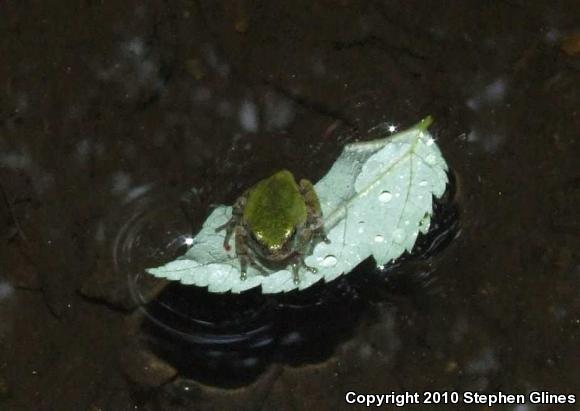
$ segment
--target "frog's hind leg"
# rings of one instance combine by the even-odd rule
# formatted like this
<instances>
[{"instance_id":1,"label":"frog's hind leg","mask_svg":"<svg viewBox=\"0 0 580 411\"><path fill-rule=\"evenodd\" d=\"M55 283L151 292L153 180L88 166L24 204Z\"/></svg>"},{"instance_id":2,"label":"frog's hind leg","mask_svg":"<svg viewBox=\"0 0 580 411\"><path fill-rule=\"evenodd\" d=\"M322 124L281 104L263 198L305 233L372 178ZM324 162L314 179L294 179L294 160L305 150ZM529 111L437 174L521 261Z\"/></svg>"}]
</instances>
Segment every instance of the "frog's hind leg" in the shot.
<instances>
[{"instance_id":1,"label":"frog's hind leg","mask_svg":"<svg viewBox=\"0 0 580 411\"><path fill-rule=\"evenodd\" d=\"M268 273L256 262L254 258L251 250L248 246L246 240L248 238L248 234L243 226L237 226L235 229L235 236L236 254L240 262L240 279L244 281L247 277L247 271L248 265L258 270L264 275L268 275Z\"/></svg>"},{"instance_id":2,"label":"frog's hind leg","mask_svg":"<svg viewBox=\"0 0 580 411\"><path fill-rule=\"evenodd\" d=\"M304 237L314 239L313 243L320 241L327 243L331 241L327 238L324 226L324 222L321 208L319 200L312 183L309 180L303 179L300 182L300 191L304 199L307 209L307 217Z\"/></svg>"},{"instance_id":3,"label":"frog's hind leg","mask_svg":"<svg viewBox=\"0 0 580 411\"><path fill-rule=\"evenodd\" d=\"M303 268L312 273L316 274L318 271L317 269L306 264L304 260L304 255L298 253L292 260L291 264L294 284L297 285L300 283L300 269Z\"/></svg>"}]
</instances>

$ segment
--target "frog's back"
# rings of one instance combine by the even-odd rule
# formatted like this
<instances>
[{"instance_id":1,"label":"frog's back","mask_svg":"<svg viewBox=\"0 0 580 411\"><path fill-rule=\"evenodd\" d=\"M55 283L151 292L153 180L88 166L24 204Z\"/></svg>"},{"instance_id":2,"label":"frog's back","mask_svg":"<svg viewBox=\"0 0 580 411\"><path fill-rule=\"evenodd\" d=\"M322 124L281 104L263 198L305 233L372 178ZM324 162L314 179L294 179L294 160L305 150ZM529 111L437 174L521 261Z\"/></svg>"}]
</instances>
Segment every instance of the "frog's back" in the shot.
<instances>
[{"instance_id":1,"label":"frog's back","mask_svg":"<svg viewBox=\"0 0 580 411\"><path fill-rule=\"evenodd\" d=\"M292 173L286 170L282 170L256 184L249 194L244 212L244 219L258 240L268 247L273 248L282 246L289 237L296 226L302 224L306 221L307 211L302 195Z\"/></svg>"}]
</instances>

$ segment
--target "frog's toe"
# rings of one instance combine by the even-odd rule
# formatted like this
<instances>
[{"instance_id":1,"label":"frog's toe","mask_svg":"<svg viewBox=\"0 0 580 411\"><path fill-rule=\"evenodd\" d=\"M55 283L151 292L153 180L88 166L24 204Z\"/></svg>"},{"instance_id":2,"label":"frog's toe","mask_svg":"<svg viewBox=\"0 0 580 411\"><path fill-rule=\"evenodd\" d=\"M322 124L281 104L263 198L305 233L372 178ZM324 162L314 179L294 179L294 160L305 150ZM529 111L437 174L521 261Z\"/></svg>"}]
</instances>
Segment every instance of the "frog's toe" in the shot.
<instances>
[{"instance_id":1,"label":"frog's toe","mask_svg":"<svg viewBox=\"0 0 580 411\"><path fill-rule=\"evenodd\" d=\"M318 269L314 267L313 267L306 265L303 261L303 267L308 271L315 274L318 273Z\"/></svg>"},{"instance_id":2,"label":"frog's toe","mask_svg":"<svg viewBox=\"0 0 580 411\"><path fill-rule=\"evenodd\" d=\"M247 278L247 268L248 264L247 257L246 259L243 255L240 259L240 280L245 281Z\"/></svg>"},{"instance_id":3,"label":"frog's toe","mask_svg":"<svg viewBox=\"0 0 580 411\"><path fill-rule=\"evenodd\" d=\"M296 285L300 284L300 273L297 271L299 270L292 270L292 282Z\"/></svg>"},{"instance_id":4,"label":"frog's toe","mask_svg":"<svg viewBox=\"0 0 580 411\"><path fill-rule=\"evenodd\" d=\"M294 285L298 285L300 284L299 265L297 264L293 264L292 267L293 281Z\"/></svg>"},{"instance_id":5,"label":"frog's toe","mask_svg":"<svg viewBox=\"0 0 580 411\"><path fill-rule=\"evenodd\" d=\"M303 259L299 257L293 264L292 262L292 267L293 281L296 286L300 283L300 268L302 267L309 272L314 274L318 273L318 272L317 268L307 265Z\"/></svg>"},{"instance_id":6,"label":"frog's toe","mask_svg":"<svg viewBox=\"0 0 580 411\"><path fill-rule=\"evenodd\" d=\"M306 263L304 260L304 256L301 256L298 260L296 264L292 265L298 267L302 267L308 271L312 273L317 273L318 271L316 268L308 265Z\"/></svg>"}]
</instances>

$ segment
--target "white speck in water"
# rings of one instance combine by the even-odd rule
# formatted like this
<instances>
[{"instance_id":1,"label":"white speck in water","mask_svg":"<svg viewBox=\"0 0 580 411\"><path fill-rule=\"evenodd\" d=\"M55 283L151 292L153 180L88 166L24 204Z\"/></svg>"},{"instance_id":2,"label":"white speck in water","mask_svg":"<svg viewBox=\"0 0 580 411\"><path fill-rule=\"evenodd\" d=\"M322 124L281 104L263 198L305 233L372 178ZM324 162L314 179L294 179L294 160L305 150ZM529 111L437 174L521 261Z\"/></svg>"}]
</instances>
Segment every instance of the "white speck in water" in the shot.
<instances>
[{"instance_id":1,"label":"white speck in water","mask_svg":"<svg viewBox=\"0 0 580 411\"><path fill-rule=\"evenodd\" d=\"M0 300L6 299L12 295L14 291L14 289L9 283L5 282L1 283L0 284Z\"/></svg>"},{"instance_id":2,"label":"white speck in water","mask_svg":"<svg viewBox=\"0 0 580 411\"><path fill-rule=\"evenodd\" d=\"M258 362L258 359L255 357L250 357L248 358L244 358L246 359L242 360L242 363L244 367L251 367L255 366Z\"/></svg>"},{"instance_id":3,"label":"white speck in water","mask_svg":"<svg viewBox=\"0 0 580 411\"><path fill-rule=\"evenodd\" d=\"M286 127L291 123L295 116L295 111L293 106L289 100L279 97L275 94L266 94L266 125L267 129L282 129Z\"/></svg>"},{"instance_id":4,"label":"white speck in water","mask_svg":"<svg viewBox=\"0 0 580 411\"><path fill-rule=\"evenodd\" d=\"M384 241L384 237L383 236L379 234L380 235L376 235L374 239L375 242L380 243Z\"/></svg>"},{"instance_id":5,"label":"white speck in water","mask_svg":"<svg viewBox=\"0 0 580 411\"><path fill-rule=\"evenodd\" d=\"M403 241L405 237L405 232L403 229L399 228L397 229L395 229L392 234L394 243L395 242L398 243L404 242Z\"/></svg>"},{"instance_id":6,"label":"white speck in water","mask_svg":"<svg viewBox=\"0 0 580 411\"><path fill-rule=\"evenodd\" d=\"M32 164L31 157L26 154L12 153L4 154L0 157L0 166L3 166L7 168L27 168Z\"/></svg>"},{"instance_id":7,"label":"white speck in water","mask_svg":"<svg viewBox=\"0 0 580 411\"><path fill-rule=\"evenodd\" d=\"M488 85L485 89L483 93L483 97L489 102L497 102L502 101L505 95L507 88L507 84L505 80L500 78L493 82Z\"/></svg>"},{"instance_id":8,"label":"white speck in water","mask_svg":"<svg viewBox=\"0 0 580 411\"><path fill-rule=\"evenodd\" d=\"M126 195L125 200L126 201L128 202L135 199L144 194L150 190L151 186L150 184L143 184L145 185L138 186L129 190Z\"/></svg>"},{"instance_id":9,"label":"white speck in water","mask_svg":"<svg viewBox=\"0 0 580 411\"><path fill-rule=\"evenodd\" d=\"M434 144L434 139L432 138L428 138L430 139L427 139L425 143L427 145L425 146L430 146Z\"/></svg>"},{"instance_id":10,"label":"white speck in water","mask_svg":"<svg viewBox=\"0 0 580 411\"><path fill-rule=\"evenodd\" d=\"M82 162L86 161L90 153L91 149L91 141L88 139L84 139L79 142L78 142L76 146L77 156L78 161Z\"/></svg>"},{"instance_id":11,"label":"white speck in water","mask_svg":"<svg viewBox=\"0 0 580 411\"><path fill-rule=\"evenodd\" d=\"M419 183L418 185L423 187L428 185L428 182L425 180L424 180L420 182Z\"/></svg>"},{"instance_id":12,"label":"white speck in water","mask_svg":"<svg viewBox=\"0 0 580 411\"><path fill-rule=\"evenodd\" d=\"M388 126L388 131L392 133L396 132L397 130L397 126L392 124Z\"/></svg>"},{"instance_id":13,"label":"white speck in water","mask_svg":"<svg viewBox=\"0 0 580 411\"><path fill-rule=\"evenodd\" d=\"M336 265L337 263L337 258L333 255L327 255L323 260L321 263L321 266L326 267L332 267Z\"/></svg>"},{"instance_id":14,"label":"white speck in water","mask_svg":"<svg viewBox=\"0 0 580 411\"><path fill-rule=\"evenodd\" d=\"M405 220L404 223L405 225L409 225L410 223L410 221L409 220Z\"/></svg>"},{"instance_id":15,"label":"white speck in water","mask_svg":"<svg viewBox=\"0 0 580 411\"><path fill-rule=\"evenodd\" d=\"M130 188L132 179L130 175L126 173L122 172L118 172L113 175L112 191L116 194L121 194L127 192Z\"/></svg>"},{"instance_id":16,"label":"white speck in water","mask_svg":"<svg viewBox=\"0 0 580 411\"><path fill-rule=\"evenodd\" d=\"M192 237L186 237L184 240L185 245L189 246L193 245L194 240L193 239Z\"/></svg>"},{"instance_id":17,"label":"white speck in water","mask_svg":"<svg viewBox=\"0 0 580 411\"><path fill-rule=\"evenodd\" d=\"M256 105L252 102L246 100L241 105L239 113L239 117L240 123L243 129L247 132L256 132L258 129L258 119Z\"/></svg>"},{"instance_id":18,"label":"white speck in water","mask_svg":"<svg viewBox=\"0 0 580 411\"><path fill-rule=\"evenodd\" d=\"M124 46L125 51L130 54L131 54L136 57L142 57L145 51L145 44L143 40L139 38L134 38L126 43Z\"/></svg>"},{"instance_id":19,"label":"white speck in water","mask_svg":"<svg viewBox=\"0 0 580 411\"><path fill-rule=\"evenodd\" d=\"M291 345L303 340L305 338L298 332L295 331L288 334L284 337L283 338L281 342L282 344Z\"/></svg>"},{"instance_id":20,"label":"white speck in water","mask_svg":"<svg viewBox=\"0 0 580 411\"><path fill-rule=\"evenodd\" d=\"M553 44L560 40L562 35L561 34L557 29L552 28L546 32L545 37L546 42Z\"/></svg>"},{"instance_id":21,"label":"white speck in water","mask_svg":"<svg viewBox=\"0 0 580 411\"><path fill-rule=\"evenodd\" d=\"M386 203L392 200L393 196L389 191L382 191L379 196L379 200L382 202Z\"/></svg>"}]
</instances>

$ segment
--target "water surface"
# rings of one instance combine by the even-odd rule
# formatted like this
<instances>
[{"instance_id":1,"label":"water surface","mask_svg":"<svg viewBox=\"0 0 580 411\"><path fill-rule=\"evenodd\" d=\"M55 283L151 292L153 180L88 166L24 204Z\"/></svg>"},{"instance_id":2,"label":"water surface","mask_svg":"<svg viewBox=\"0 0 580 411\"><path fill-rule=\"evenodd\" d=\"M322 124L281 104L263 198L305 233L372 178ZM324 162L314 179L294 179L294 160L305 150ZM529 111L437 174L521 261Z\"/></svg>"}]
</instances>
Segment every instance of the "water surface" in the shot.
<instances>
[{"instance_id":1,"label":"water surface","mask_svg":"<svg viewBox=\"0 0 580 411\"><path fill-rule=\"evenodd\" d=\"M580 404L580 162L580 87L580 57L572 36L580 30L580 3L573 1L467 1L457 2L324 0L312 1L197 1L167 2L6 2L0 5L0 321L0 410L347 409L344 393L451 391L575 393ZM380 272L368 261L344 279L301 295L265 297L256 292L222 298L137 277L139 269L182 252L184 236L202 222L214 203L231 203L245 188L282 167L315 181L325 174L345 143L370 138L368 130L382 121L404 129L429 113L435 117L434 134L453 171L453 189L437 218L439 226L412 256ZM193 189L195 196L187 216L181 212L179 196ZM526 404L512 410L557 409Z\"/></svg>"}]
</instances>

